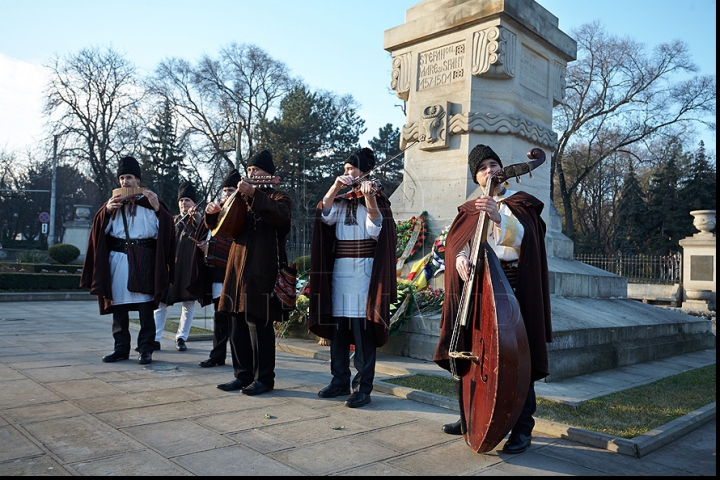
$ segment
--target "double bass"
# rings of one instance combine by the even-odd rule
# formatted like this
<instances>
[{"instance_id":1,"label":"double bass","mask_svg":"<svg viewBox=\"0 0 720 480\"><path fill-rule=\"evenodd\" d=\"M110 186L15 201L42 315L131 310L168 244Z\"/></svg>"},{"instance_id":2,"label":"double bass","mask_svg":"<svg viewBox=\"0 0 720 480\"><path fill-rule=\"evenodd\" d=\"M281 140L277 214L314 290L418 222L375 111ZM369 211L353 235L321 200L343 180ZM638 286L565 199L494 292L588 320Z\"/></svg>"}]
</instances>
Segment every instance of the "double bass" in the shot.
<instances>
[{"instance_id":1,"label":"double bass","mask_svg":"<svg viewBox=\"0 0 720 480\"><path fill-rule=\"evenodd\" d=\"M452 334L449 353L451 372L458 387L461 427L466 443L477 453L488 452L495 448L510 431L518 419L526 400L530 382L531 368L529 344L518 301L495 253L487 242L489 219L486 213L481 213L474 236L470 261L470 274L463 288ZM545 154L540 148L533 148L527 155L531 161L507 166L495 173L485 187L484 195L490 195L494 188L508 179L529 173L545 161ZM470 345L471 351L457 351L461 334L464 339L463 345Z\"/></svg>"}]
</instances>

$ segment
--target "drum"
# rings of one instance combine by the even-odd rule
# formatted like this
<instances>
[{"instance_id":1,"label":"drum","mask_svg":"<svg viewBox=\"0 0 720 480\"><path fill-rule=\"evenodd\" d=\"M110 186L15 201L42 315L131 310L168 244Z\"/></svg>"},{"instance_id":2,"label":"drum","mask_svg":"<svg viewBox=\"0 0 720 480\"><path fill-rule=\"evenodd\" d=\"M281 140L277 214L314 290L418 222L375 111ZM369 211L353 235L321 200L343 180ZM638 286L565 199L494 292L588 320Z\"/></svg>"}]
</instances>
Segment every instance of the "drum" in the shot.
<instances>
[{"instance_id":1,"label":"drum","mask_svg":"<svg viewBox=\"0 0 720 480\"><path fill-rule=\"evenodd\" d=\"M206 241L205 248L205 261L206 265L226 268L230 247L233 243L232 239L217 236L213 236Z\"/></svg>"}]
</instances>

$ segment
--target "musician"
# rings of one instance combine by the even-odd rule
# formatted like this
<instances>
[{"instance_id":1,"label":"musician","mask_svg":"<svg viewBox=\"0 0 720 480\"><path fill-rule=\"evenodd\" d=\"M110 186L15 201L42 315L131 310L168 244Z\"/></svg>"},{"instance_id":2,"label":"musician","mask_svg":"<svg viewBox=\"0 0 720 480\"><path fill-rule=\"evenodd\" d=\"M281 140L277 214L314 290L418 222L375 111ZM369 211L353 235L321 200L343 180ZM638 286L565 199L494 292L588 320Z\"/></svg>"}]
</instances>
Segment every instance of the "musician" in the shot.
<instances>
[{"instance_id":1,"label":"musician","mask_svg":"<svg viewBox=\"0 0 720 480\"><path fill-rule=\"evenodd\" d=\"M338 195L341 189L352 186L357 180L375 167L375 158L372 149L362 148L345 159L343 175L338 176L317 207L311 252L309 329L318 336L330 340L332 382L317 393L322 399L348 395L345 406L355 408L370 404L374 380L377 348L385 344L389 338L390 304L396 300L395 252L397 241L396 229L389 201L372 182L364 181L353 189L360 195ZM357 371L351 383L350 358L350 344L355 344L354 365Z\"/></svg>"},{"instance_id":2,"label":"musician","mask_svg":"<svg viewBox=\"0 0 720 480\"><path fill-rule=\"evenodd\" d=\"M270 186L255 186L252 182L241 179L237 185L238 193L247 205L244 227L231 245L218 309L229 314L231 318L230 344L235 377L233 381L216 386L221 390L228 391L238 390L247 395L259 395L270 391L274 388L275 368L275 342L274 321L281 321L283 316L280 305L272 296L278 271L278 237L287 236L291 227L291 198L287 193L276 190ZM257 177L271 177L275 172L272 155L268 150L264 150L248 159L247 173L251 180ZM220 205L209 206L206 210L208 225L217 224Z\"/></svg>"},{"instance_id":3,"label":"musician","mask_svg":"<svg viewBox=\"0 0 720 480\"><path fill-rule=\"evenodd\" d=\"M215 212L234 194L241 179L239 172L234 168L224 178L221 185L223 199L220 203L212 202L206 206L202 222L197 231L196 237L199 241L194 255L193 278L188 289L195 297L203 307L212 303L214 308L213 347L207 359L200 362L199 366L205 368L225 365L227 353L227 345L230 337L231 323L231 318L229 314L218 310L219 303L226 271L226 266L218 266L207 263L205 257L209 231L216 226L217 216L208 212ZM213 217L215 221L211 227L209 223L209 217Z\"/></svg>"},{"instance_id":4,"label":"musician","mask_svg":"<svg viewBox=\"0 0 720 480\"><path fill-rule=\"evenodd\" d=\"M448 352L463 282L467 280L470 272L471 249L478 247L471 244L481 214L486 214L492 222L487 241L497 255L517 298L529 340L531 363L531 382L524 407L503 448L504 453L522 453L531 445L531 434L535 423L532 416L536 409L534 382L549 375L546 343L552 340L547 261L544 239L546 227L540 215L544 206L542 202L526 192L509 190L500 182L490 196L483 195L460 206L458 214L453 222L446 239L446 258L456 260L447 264L445 274L445 301L442 312L440 338L433 360L444 369L450 370ZM474 182L485 187L493 174L502 168L502 161L490 147L478 144L469 154L469 166ZM443 432L450 434L462 435L462 426L459 422L443 425Z\"/></svg>"},{"instance_id":5,"label":"musician","mask_svg":"<svg viewBox=\"0 0 720 480\"><path fill-rule=\"evenodd\" d=\"M139 364L148 364L152 362L153 343L155 336L155 326L153 311L167 292L174 270L175 245L173 235L173 219L167 207L153 191L144 189L141 197L123 198L122 193L115 194L99 210L94 217L81 278L80 287L89 288L91 294L98 296L100 315L113 314L112 328L114 340L114 351L102 358L103 362L114 362L128 359L131 347L131 336L129 332L129 311L138 311L141 328L138 336ZM154 262L145 268L154 270L154 293L148 294L131 292L128 288L128 259L125 248L126 233L125 220L129 238L155 251ZM141 180L140 166L134 157L126 156L120 159L117 172L117 177L122 188L138 188Z\"/></svg>"},{"instance_id":6,"label":"musician","mask_svg":"<svg viewBox=\"0 0 720 480\"><path fill-rule=\"evenodd\" d=\"M196 300L186 289L190 283L193 257L196 246L194 235L201 220L201 215L196 212L197 193L191 182L182 182L178 189L178 205L180 213L174 217L176 252L175 261L174 280L168 291L166 299L160 303L154 314L156 329L154 349L159 351L167 315L167 307L182 302L181 316L176 334L176 350L181 351L187 351L186 341L189 335L193 319Z\"/></svg>"}]
</instances>

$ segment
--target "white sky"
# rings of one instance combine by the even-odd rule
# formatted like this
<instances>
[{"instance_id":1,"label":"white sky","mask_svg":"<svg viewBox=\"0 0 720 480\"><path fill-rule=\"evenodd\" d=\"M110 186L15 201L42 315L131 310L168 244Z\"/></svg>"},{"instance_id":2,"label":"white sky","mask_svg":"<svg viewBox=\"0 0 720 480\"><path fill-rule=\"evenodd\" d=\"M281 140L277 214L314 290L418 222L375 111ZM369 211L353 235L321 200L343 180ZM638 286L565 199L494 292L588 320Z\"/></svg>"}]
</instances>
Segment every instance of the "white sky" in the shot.
<instances>
[{"instance_id":1,"label":"white sky","mask_svg":"<svg viewBox=\"0 0 720 480\"><path fill-rule=\"evenodd\" d=\"M256 44L274 58L285 63L293 75L301 77L311 88L328 90L340 95L351 93L361 105L359 115L366 120L367 131L360 141L364 145L388 122L399 128L404 122L397 99L389 90L391 66L390 55L382 49L384 31L403 23L406 9L420 2L416 0L208 0L201 2L186 0L125 0L121 2L104 0L0 0L0 149L21 150L43 139L42 92L47 79L43 67L54 54L67 55L92 46L111 46L137 65L142 73L151 73L157 64L166 57L181 57L193 63L204 53L215 56L220 48L232 42ZM678 38L688 43L702 74L716 74L716 0L538 0L540 4L559 19L559 28L567 34L583 23L598 20L612 33L636 39L650 47ZM715 133L702 133L708 150L715 151Z\"/></svg>"}]
</instances>

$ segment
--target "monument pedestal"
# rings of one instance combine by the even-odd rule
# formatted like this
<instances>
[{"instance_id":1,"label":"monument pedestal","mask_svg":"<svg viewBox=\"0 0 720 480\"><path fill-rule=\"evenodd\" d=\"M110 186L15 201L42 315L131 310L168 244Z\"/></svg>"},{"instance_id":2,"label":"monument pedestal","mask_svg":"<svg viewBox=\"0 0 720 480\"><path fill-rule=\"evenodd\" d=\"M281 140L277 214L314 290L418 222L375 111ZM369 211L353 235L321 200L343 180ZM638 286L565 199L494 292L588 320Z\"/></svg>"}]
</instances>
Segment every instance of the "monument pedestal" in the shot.
<instances>
[{"instance_id":1,"label":"monument pedestal","mask_svg":"<svg viewBox=\"0 0 720 480\"><path fill-rule=\"evenodd\" d=\"M91 228L91 224L92 206L88 205L74 205L74 219L64 225L65 229L63 237L63 243L73 245L80 250L80 255L75 262L83 262L87 251L87 245Z\"/></svg>"},{"instance_id":2,"label":"monument pedestal","mask_svg":"<svg viewBox=\"0 0 720 480\"><path fill-rule=\"evenodd\" d=\"M678 243L683 247L683 278L684 298L682 308L688 310L709 312L716 311L716 236L711 232L715 228L716 218L716 210L699 210L690 212L695 218L693 224L701 232L682 240Z\"/></svg>"}]
</instances>

